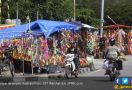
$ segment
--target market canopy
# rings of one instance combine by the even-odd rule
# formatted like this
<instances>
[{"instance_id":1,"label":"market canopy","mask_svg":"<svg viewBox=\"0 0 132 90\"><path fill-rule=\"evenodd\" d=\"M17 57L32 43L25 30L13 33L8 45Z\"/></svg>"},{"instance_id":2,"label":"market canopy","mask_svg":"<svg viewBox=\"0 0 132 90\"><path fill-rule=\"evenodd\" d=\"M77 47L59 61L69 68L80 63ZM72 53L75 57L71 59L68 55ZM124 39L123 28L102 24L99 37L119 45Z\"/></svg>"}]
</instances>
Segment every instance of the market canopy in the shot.
<instances>
[{"instance_id":1,"label":"market canopy","mask_svg":"<svg viewBox=\"0 0 132 90\"><path fill-rule=\"evenodd\" d=\"M53 33L57 31L64 30L68 30L75 31L79 29L80 28L76 25L64 22L58 21L42 20L38 20L27 24L22 25L18 25L18 26L2 30L1 32L0 30L0 39L7 38L11 38L21 36L25 31L26 33L29 29L34 33L39 33L37 32L41 33L40 32L44 34L47 39L52 33Z\"/></svg>"},{"instance_id":2,"label":"market canopy","mask_svg":"<svg viewBox=\"0 0 132 90\"><path fill-rule=\"evenodd\" d=\"M117 24L113 25L104 26L104 29L108 29L117 28L130 28L131 30L132 26L123 25Z\"/></svg>"},{"instance_id":3,"label":"market canopy","mask_svg":"<svg viewBox=\"0 0 132 90\"><path fill-rule=\"evenodd\" d=\"M98 29L94 27L87 24L83 24L81 25L85 28L92 29Z\"/></svg>"},{"instance_id":4,"label":"market canopy","mask_svg":"<svg viewBox=\"0 0 132 90\"><path fill-rule=\"evenodd\" d=\"M10 28L16 26L15 24L10 24L12 25L0 25L0 30L7 29L5 28Z\"/></svg>"},{"instance_id":5,"label":"market canopy","mask_svg":"<svg viewBox=\"0 0 132 90\"><path fill-rule=\"evenodd\" d=\"M94 27L87 24L82 23L79 21L73 21L68 23L72 24L77 25L81 27L81 28L94 29L98 29Z\"/></svg>"}]
</instances>

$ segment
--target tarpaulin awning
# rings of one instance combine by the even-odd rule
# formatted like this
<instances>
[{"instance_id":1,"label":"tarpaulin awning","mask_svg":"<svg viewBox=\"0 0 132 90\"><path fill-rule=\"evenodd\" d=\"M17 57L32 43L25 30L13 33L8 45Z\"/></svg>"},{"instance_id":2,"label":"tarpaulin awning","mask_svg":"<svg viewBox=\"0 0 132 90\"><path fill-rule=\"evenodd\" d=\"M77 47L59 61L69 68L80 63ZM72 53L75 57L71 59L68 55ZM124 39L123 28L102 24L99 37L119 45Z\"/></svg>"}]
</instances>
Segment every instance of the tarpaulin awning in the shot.
<instances>
[{"instance_id":1,"label":"tarpaulin awning","mask_svg":"<svg viewBox=\"0 0 132 90\"><path fill-rule=\"evenodd\" d=\"M44 33L45 37L48 37L53 33L57 31L64 30L68 30L75 31L79 29L80 28L76 25L70 24L65 22L57 21L43 20L38 20L37 22L42 32ZM31 28L33 28L32 26Z\"/></svg>"},{"instance_id":2,"label":"tarpaulin awning","mask_svg":"<svg viewBox=\"0 0 132 90\"><path fill-rule=\"evenodd\" d=\"M96 28L87 24L82 24L84 28L95 29L96 29Z\"/></svg>"},{"instance_id":3,"label":"tarpaulin awning","mask_svg":"<svg viewBox=\"0 0 132 90\"><path fill-rule=\"evenodd\" d=\"M69 22L71 24L77 25L81 28L94 29L98 29L94 27L87 24L82 23L78 21L79 22L75 21Z\"/></svg>"},{"instance_id":4,"label":"tarpaulin awning","mask_svg":"<svg viewBox=\"0 0 132 90\"><path fill-rule=\"evenodd\" d=\"M104 29L108 29L115 28L130 28L131 30L132 26L129 26L117 24L116 25L112 25L104 26Z\"/></svg>"},{"instance_id":5,"label":"tarpaulin awning","mask_svg":"<svg viewBox=\"0 0 132 90\"><path fill-rule=\"evenodd\" d=\"M8 28L15 27L17 25L14 24L10 24L12 25L0 25L0 30L2 30Z\"/></svg>"},{"instance_id":6,"label":"tarpaulin awning","mask_svg":"<svg viewBox=\"0 0 132 90\"><path fill-rule=\"evenodd\" d=\"M57 31L64 30L68 30L75 31L79 29L80 28L76 25L71 24L69 23L58 21L44 20L39 20L26 24L22 25L18 25L18 26L2 30L1 32L0 30L0 39L5 38L11 38L20 36L25 32L27 32L30 28L32 32L36 32L37 29L37 32L40 32L44 34L47 39L52 33L53 33Z\"/></svg>"}]
</instances>

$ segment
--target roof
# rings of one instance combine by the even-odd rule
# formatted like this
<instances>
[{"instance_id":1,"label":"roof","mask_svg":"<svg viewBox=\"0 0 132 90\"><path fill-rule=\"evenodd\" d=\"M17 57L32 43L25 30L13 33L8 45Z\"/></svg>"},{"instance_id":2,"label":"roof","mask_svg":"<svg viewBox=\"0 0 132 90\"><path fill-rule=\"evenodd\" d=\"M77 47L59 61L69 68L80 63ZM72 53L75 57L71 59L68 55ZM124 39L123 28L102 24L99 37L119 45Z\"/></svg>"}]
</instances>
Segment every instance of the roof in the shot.
<instances>
[{"instance_id":1,"label":"roof","mask_svg":"<svg viewBox=\"0 0 132 90\"><path fill-rule=\"evenodd\" d=\"M108 29L117 28L130 28L131 30L132 26L123 25L117 24L116 25L112 25L104 26L104 29Z\"/></svg>"}]
</instances>

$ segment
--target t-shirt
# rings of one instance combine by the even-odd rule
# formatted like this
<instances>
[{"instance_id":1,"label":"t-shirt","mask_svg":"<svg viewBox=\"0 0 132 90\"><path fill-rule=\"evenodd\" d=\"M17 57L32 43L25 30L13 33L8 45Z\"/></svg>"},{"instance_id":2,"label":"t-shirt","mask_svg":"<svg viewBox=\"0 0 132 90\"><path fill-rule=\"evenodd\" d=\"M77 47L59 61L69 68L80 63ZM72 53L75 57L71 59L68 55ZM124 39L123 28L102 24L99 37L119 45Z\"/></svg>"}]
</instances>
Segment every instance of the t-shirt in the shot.
<instances>
[{"instance_id":1,"label":"t-shirt","mask_svg":"<svg viewBox=\"0 0 132 90\"><path fill-rule=\"evenodd\" d=\"M76 54L77 56L75 57L79 58L79 50L76 48L69 48L67 51L67 53Z\"/></svg>"},{"instance_id":2,"label":"t-shirt","mask_svg":"<svg viewBox=\"0 0 132 90\"><path fill-rule=\"evenodd\" d=\"M106 50L106 57L108 58L112 58L116 59L118 56L118 54L119 50L117 46L109 46Z\"/></svg>"}]
</instances>

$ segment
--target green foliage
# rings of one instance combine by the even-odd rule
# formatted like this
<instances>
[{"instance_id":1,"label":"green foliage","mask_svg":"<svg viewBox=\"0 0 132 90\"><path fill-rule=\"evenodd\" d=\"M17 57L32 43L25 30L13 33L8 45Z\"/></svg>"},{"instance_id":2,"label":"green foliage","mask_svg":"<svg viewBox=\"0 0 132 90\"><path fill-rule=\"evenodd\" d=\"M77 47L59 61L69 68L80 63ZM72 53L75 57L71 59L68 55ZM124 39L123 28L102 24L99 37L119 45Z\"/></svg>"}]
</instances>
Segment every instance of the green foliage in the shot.
<instances>
[{"instance_id":1,"label":"green foliage","mask_svg":"<svg viewBox=\"0 0 132 90\"><path fill-rule=\"evenodd\" d=\"M131 13L132 9L132 6L130 2L129 3L127 2L123 2L125 1L121 2L115 5L110 6L112 7L107 7L105 11L105 14L108 15L118 24L132 25L131 23L132 19L132 11ZM106 18L107 22L107 24L113 24L111 21Z\"/></svg>"},{"instance_id":2,"label":"green foliage","mask_svg":"<svg viewBox=\"0 0 132 90\"><path fill-rule=\"evenodd\" d=\"M43 16L45 19L60 20L65 20L67 18L72 17L72 12L71 7L72 9L72 4L71 0L52 0L48 1L48 0L42 5L45 6L41 9L44 9L45 12L43 12Z\"/></svg>"},{"instance_id":3,"label":"green foliage","mask_svg":"<svg viewBox=\"0 0 132 90\"><path fill-rule=\"evenodd\" d=\"M96 18L95 17L95 12L93 10L89 9L81 8L82 9L77 9L77 20L81 21L81 22L89 24L89 25L98 26L99 22L100 21Z\"/></svg>"},{"instance_id":4,"label":"green foliage","mask_svg":"<svg viewBox=\"0 0 132 90\"><path fill-rule=\"evenodd\" d=\"M36 20L37 18L36 19L37 15L37 10L39 13L39 18L44 19L59 20L65 20L67 18L72 17L73 13L72 12L73 5L72 7L72 1L70 0L10 0L9 5L10 3L9 7L10 5L10 17L12 18L16 18L16 14L17 6L18 3L19 17L21 20L25 22L26 21L26 17L29 16L30 16L31 20ZM5 18L7 18L6 16Z\"/></svg>"},{"instance_id":5,"label":"green foliage","mask_svg":"<svg viewBox=\"0 0 132 90\"><path fill-rule=\"evenodd\" d=\"M83 9L85 8L81 9L77 9L77 20L82 21L82 22L91 24L92 23L91 19L93 18L91 17L94 13L94 11L89 9Z\"/></svg>"},{"instance_id":6,"label":"green foliage","mask_svg":"<svg viewBox=\"0 0 132 90\"><path fill-rule=\"evenodd\" d=\"M3 4L8 3L9 3L10 9L9 8L10 18L16 18L16 14L17 6L18 5L19 14L19 18L23 21L21 22L26 22L26 17L29 15L32 21L36 20L37 18L37 10L39 14L39 19L43 19L58 20L64 20L68 18L73 18L73 0L2 0ZM111 24L113 24L107 17L108 14L116 23L120 24L124 24L131 25L132 17L132 8L131 3L132 5L132 0L104 0L105 2L105 11L104 15L105 19L105 23L106 25ZM100 21L101 5L101 1L103 0L76 0L76 19L81 21L82 23L86 23L95 26L100 26ZM2 20L6 19L9 16L7 15L8 11L5 7L3 11L2 9ZM2 6L3 8L3 5Z\"/></svg>"},{"instance_id":7,"label":"green foliage","mask_svg":"<svg viewBox=\"0 0 132 90\"><path fill-rule=\"evenodd\" d=\"M99 1L101 0L93 0L95 1L91 0L76 0L76 4L78 4L76 6L77 10L76 14L77 12L77 20L82 21L80 22L84 23L97 27L99 27L100 23L99 25L100 21L99 18L100 18L99 14L100 16L100 9L99 11L100 7L100 2Z\"/></svg>"}]
</instances>

